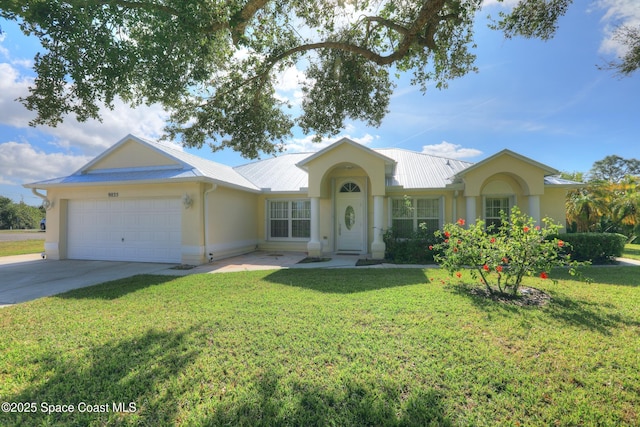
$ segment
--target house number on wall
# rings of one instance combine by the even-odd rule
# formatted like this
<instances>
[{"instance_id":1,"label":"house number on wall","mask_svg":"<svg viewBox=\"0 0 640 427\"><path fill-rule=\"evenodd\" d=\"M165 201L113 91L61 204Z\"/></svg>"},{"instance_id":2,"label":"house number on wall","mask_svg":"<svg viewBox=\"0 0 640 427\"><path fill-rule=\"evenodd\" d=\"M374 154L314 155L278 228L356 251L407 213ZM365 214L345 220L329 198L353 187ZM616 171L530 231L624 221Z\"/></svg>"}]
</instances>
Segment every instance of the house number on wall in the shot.
<instances>
[{"instance_id":1,"label":"house number on wall","mask_svg":"<svg viewBox=\"0 0 640 427\"><path fill-rule=\"evenodd\" d=\"M117 192L109 192L108 195L108 197L112 198L113 197L118 197L119 195L119 193Z\"/></svg>"}]
</instances>

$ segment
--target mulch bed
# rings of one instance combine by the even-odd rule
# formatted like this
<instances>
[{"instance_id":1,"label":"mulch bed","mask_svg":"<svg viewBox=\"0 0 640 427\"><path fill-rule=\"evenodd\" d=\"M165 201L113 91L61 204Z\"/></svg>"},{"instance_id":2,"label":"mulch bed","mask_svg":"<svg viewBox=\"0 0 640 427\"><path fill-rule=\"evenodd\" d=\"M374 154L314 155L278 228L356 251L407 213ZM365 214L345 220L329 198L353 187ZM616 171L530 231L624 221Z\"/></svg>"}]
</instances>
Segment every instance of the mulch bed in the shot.
<instances>
[{"instance_id":1,"label":"mulch bed","mask_svg":"<svg viewBox=\"0 0 640 427\"><path fill-rule=\"evenodd\" d=\"M368 266L377 265L381 264L385 262L384 260L372 259L360 259L356 262L355 266Z\"/></svg>"},{"instance_id":2,"label":"mulch bed","mask_svg":"<svg viewBox=\"0 0 640 427\"><path fill-rule=\"evenodd\" d=\"M547 305L551 300L550 295L538 289L524 286L519 287L519 295L515 296L508 294L494 293L492 294L485 288L478 287L470 288L469 291L472 295L479 296L503 303L520 306L528 306L541 307Z\"/></svg>"},{"instance_id":3,"label":"mulch bed","mask_svg":"<svg viewBox=\"0 0 640 427\"><path fill-rule=\"evenodd\" d=\"M297 264L317 263L323 262L327 262L331 260L331 258L312 257L308 257L299 261Z\"/></svg>"},{"instance_id":4,"label":"mulch bed","mask_svg":"<svg viewBox=\"0 0 640 427\"><path fill-rule=\"evenodd\" d=\"M169 268L172 270L188 270L192 269L196 267L195 265L182 264Z\"/></svg>"}]
</instances>

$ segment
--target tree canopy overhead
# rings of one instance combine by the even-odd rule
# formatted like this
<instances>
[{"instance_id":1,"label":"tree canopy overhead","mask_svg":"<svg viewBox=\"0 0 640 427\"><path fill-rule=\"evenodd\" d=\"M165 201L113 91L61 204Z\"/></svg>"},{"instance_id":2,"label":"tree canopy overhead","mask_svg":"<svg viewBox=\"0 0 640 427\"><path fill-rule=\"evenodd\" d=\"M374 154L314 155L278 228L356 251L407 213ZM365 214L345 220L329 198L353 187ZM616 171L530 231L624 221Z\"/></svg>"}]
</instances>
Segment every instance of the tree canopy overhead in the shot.
<instances>
[{"instance_id":1,"label":"tree canopy overhead","mask_svg":"<svg viewBox=\"0 0 640 427\"><path fill-rule=\"evenodd\" d=\"M484 0L70 0L0 0L0 17L18 22L24 34L37 36L45 49L34 58L36 77L29 95L20 101L38 114L31 124L57 125L68 115L75 115L80 121L98 117L102 104L112 108L117 97L133 105L160 103L171 113L166 135L194 148L209 144L214 150L229 147L250 158L279 150L295 125L319 138L338 134L347 119L357 119L377 127L387 112L396 72L412 72L413 82L424 90L430 82L445 88L448 81L474 70L473 23ZM508 35L549 38L572 0L522 0L509 14L501 14L494 26ZM276 76L292 66L304 73L301 83L304 97L299 114L276 94Z\"/></svg>"}]
</instances>

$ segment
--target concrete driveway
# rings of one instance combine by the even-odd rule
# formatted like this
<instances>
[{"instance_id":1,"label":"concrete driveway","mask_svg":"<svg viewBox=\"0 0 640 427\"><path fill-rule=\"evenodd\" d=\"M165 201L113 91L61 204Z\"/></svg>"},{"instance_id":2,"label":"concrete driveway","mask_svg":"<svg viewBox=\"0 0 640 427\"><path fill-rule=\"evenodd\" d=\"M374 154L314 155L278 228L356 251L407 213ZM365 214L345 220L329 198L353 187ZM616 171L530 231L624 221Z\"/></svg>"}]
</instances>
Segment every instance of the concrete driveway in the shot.
<instances>
[{"instance_id":1,"label":"concrete driveway","mask_svg":"<svg viewBox=\"0 0 640 427\"><path fill-rule=\"evenodd\" d=\"M5 257L0 257L0 306L14 304L46 296L50 296L73 289L80 288L139 274L148 274L159 273L176 265L171 264L97 261L63 260L59 261L42 259L39 254Z\"/></svg>"}]
</instances>

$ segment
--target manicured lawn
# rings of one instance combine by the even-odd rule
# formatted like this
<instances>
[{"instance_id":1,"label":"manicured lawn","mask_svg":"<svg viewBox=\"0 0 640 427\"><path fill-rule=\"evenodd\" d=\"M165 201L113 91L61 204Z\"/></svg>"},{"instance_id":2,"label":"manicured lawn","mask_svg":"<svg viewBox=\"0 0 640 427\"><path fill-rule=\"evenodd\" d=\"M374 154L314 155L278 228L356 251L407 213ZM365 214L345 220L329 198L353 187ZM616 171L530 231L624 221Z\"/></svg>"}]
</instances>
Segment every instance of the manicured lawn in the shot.
<instances>
[{"instance_id":1,"label":"manicured lawn","mask_svg":"<svg viewBox=\"0 0 640 427\"><path fill-rule=\"evenodd\" d=\"M5 256L28 254L35 253L39 253L44 251L44 238L39 239L28 240L18 241L0 241L0 257Z\"/></svg>"},{"instance_id":2,"label":"manicured lawn","mask_svg":"<svg viewBox=\"0 0 640 427\"><path fill-rule=\"evenodd\" d=\"M138 276L0 310L0 401L36 403L36 413L0 413L0 425L373 425L472 425L572 425L631 426L640 424L640 267L607 267L589 269L592 285L563 279L558 284L535 278L526 283L550 292L553 301L542 309L507 305L471 296L440 270L396 269L290 270L178 277ZM43 414L48 405L74 405L75 413ZM114 412L114 405L133 402L136 413ZM95 405L105 413L78 412L84 404Z\"/></svg>"},{"instance_id":3,"label":"manicured lawn","mask_svg":"<svg viewBox=\"0 0 640 427\"><path fill-rule=\"evenodd\" d=\"M640 260L640 244L626 244L623 253L623 257Z\"/></svg>"}]
</instances>

